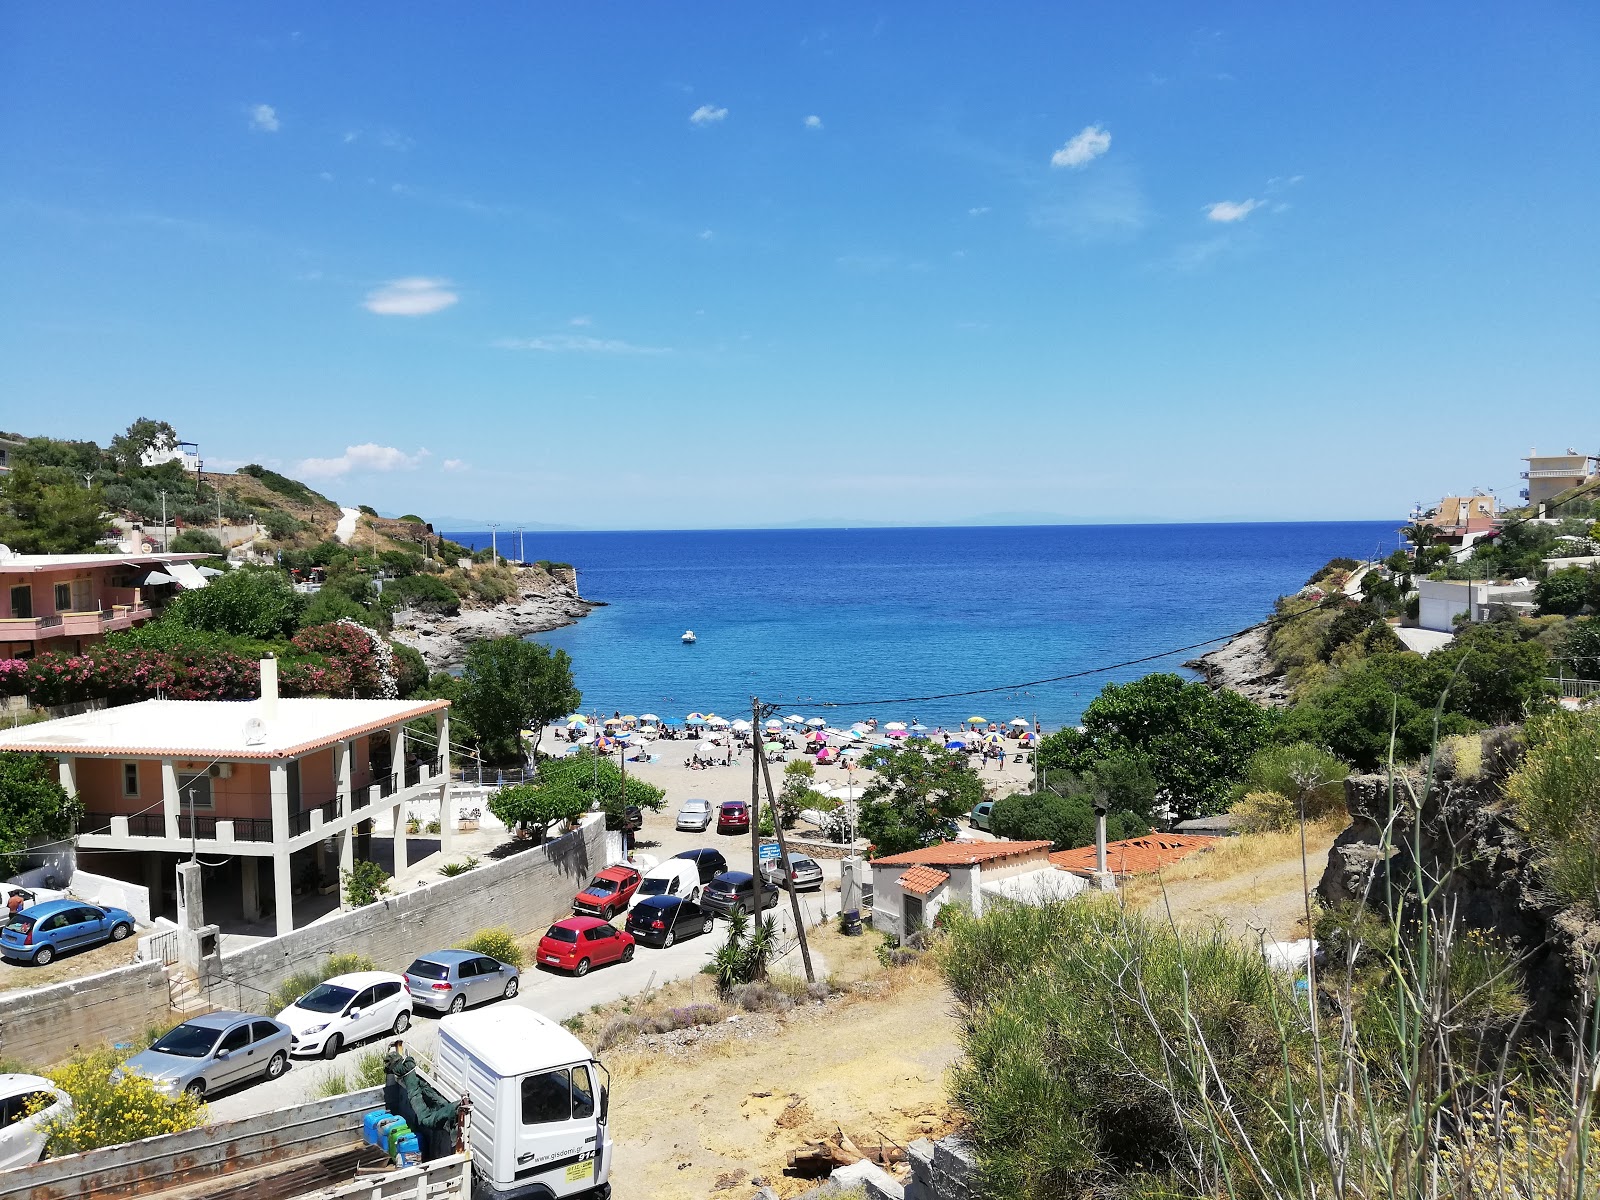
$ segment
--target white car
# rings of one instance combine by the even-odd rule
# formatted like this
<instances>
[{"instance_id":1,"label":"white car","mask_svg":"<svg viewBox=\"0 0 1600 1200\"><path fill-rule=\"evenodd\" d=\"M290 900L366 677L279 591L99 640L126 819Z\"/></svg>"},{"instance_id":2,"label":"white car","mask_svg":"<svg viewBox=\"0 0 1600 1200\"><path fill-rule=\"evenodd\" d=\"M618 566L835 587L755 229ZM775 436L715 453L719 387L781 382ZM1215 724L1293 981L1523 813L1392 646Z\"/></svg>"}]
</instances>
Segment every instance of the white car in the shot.
<instances>
[{"instance_id":1,"label":"white car","mask_svg":"<svg viewBox=\"0 0 1600 1200\"><path fill-rule=\"evenodd\" d=\"M714 811L710 801L705 799L689 799L684 801L677 814L676 821L676 830L704 832L711 823Z\"/></svg>"},{"instance_id":2,"label":"white car","mask_svg":"<svg viewBox=\"0 0 1600 1200\"><path fill-rule=\"evenodd\" d=\"M32 1164L42 1159L50 1125L58 1121L71 1120L74 1106L70 1096L45 1078L24 1074L0 1074L0 1171Z\"/></svg>"},{"instance_id":3,"label":"white car","mask_svg":"<svg viewBox=\"0 0 1600 1200\"><path fill-rule=\"evenodd\" d=\"M336 976L323 982L276 1015L278 1020L289 1027L292 1034L291 1055L334 1058L342 1048L375 1036L404 1033L411 1023L413 1003L403 976L389 972L367 971Z\"/></svg>"}]
</instances>

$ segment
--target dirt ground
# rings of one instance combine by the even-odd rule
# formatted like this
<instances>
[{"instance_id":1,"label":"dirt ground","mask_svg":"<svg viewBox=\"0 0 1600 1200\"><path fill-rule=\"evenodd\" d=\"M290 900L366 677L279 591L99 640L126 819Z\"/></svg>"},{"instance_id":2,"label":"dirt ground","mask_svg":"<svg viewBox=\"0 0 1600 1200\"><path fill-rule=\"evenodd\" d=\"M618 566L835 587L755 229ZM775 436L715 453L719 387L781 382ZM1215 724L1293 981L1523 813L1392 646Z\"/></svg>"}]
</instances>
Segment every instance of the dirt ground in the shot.
<instances>
[{"instance_id":1,"label":"dirt ground","mask_svg":"<svg viewBox=\"0 0 1600 1200\"><path fill-rule=\"evenodd\" d=\"M651 1036L601 1056L614 1076L612 1129L618 1145L614 1175L623 1193L665 1200L695 1200L724 1191L741 1198L763 1182L785 1197L816 1184L782 1175L788 1153L810 1140L845 1132L863 1149L877 1146L880 1136L904 1146L919 1136L940 1137L957 1124L945 1100L944 1075L959 1053L952 1000L935 971L921 964L884 971L859 961L880 942L873 934L847 940L830 930L818 931L819 951L827 956L837 980L863 973L850 992L822 1002L804 1003L785 1014L740 1013L718 1025Z\"/></svg>"},{"instance_id":2,"label":"dirt ground","mask_svg":"<svg viewBox=\"0 0 1600 1200\"><path fill-rule=\"evenodd\" d=\"M67 953L45 967L37 967L0 958L0 991L31 988L86 976L131 964L137 951L137 939L131 938L121 942L108 942L90 949Z\"/></svg>"}]
</instances>

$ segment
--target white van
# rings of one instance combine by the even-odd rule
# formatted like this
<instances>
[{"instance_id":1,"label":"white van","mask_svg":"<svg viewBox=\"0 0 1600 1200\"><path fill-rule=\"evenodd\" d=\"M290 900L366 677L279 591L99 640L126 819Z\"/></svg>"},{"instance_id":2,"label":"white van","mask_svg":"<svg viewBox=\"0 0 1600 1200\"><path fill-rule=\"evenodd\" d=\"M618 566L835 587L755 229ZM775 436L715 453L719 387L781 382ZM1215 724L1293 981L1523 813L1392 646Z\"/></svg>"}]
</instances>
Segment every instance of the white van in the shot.
<instances>
[{"instance_id":1,"label":"white van","mask_svg":"<svg viewBox=\"0 0 1600 1200\"><path fill-rule=\"evenodd\" d=\"M468 1095L473 1105L468 1137L478 1195L503 1200L525 1197L609 1197L609 1173L614 1149L607 1125L609 1076L581 1042L557 1023L530 1009L510 1005L444 1017L440 1022L432 1081L444 1095Z\"/></svg>"},{"instance_id":2,"label":"white van","mask_svg":"<svg viewBox=\"0 0 1600 1200\"><path fill-rule=\"evenodd\" d=\"M628 903L629 912L642 899L652 896L673 896L697 902L701 891L701 883L697 864L689 859L669 858L648 869L644 874L638 888Z\"/></svg>"}]
</instances>

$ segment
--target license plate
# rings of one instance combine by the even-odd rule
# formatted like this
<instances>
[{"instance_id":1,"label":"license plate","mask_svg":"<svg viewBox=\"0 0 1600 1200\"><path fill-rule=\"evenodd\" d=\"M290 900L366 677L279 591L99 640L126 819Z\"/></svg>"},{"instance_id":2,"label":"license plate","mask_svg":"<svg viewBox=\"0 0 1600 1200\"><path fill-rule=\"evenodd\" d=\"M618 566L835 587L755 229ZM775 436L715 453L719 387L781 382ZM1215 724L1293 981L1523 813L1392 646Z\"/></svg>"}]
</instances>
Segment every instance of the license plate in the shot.
<instances>
[{"instance_id":1,"label":"license plate","mask_svg":"<svg viewBox=\"0 0 1600 1200\"><path fill-rule=\"evenodd\" d=\"M559 956L551 955L546 955L546 961L550 963L559 963L561 960Z\"/></svg>"},{"instance_id":2,"label":"license plate","mask_svg":"<svg viewBox=\"0 0 1600 1200\"><path fill-rule=\"evenodd\" d=\"M593 1161L589 1160L576 1164L569 1165L565 1171L565 1181L571 1183L592 1178L594 1169Z\"/></svg>"}]
</instances>

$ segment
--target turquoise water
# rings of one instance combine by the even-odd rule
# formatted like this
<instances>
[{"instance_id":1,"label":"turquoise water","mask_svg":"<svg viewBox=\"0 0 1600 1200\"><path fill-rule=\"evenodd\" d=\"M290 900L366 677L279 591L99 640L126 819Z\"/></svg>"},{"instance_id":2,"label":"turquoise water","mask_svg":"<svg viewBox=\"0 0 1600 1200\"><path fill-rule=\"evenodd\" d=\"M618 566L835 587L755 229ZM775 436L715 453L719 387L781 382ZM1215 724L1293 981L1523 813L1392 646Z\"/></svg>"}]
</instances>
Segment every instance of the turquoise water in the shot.
<instances>
[{"instance_id":1,"label":"turquoise water","mask_svg":"<svg viewBox=\"0 0 1600 1200\"><path fill-rule=\"evenodd\" d=\"M1179 667L1194 651L1084 679L1024 687L1015 685L1164 651L1233 632L1263 618L1276 596L1296 589L1331 556L1368 557L1395 547L1395 523L1342 523L762 531L687 531L527 534L526 557L574 563L583 596L609 603L575 625L536 637L571 654L587 711L653 712L674 721L691 711L748 712L752 694L799 713L846 721L871 716L949 725L974 714L997 720L1036 716L1047 729L1075 722L1104 683ZM885 703L881 701L998 687L1006 690L979 697ZM463 544L488 545L488 534L448 533ZM699 635L697 645L680 644L686 628Z\"/></svg>"}]
</instances>

